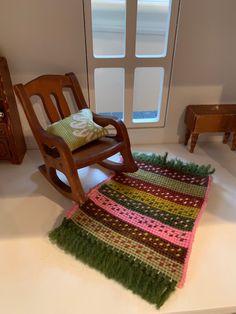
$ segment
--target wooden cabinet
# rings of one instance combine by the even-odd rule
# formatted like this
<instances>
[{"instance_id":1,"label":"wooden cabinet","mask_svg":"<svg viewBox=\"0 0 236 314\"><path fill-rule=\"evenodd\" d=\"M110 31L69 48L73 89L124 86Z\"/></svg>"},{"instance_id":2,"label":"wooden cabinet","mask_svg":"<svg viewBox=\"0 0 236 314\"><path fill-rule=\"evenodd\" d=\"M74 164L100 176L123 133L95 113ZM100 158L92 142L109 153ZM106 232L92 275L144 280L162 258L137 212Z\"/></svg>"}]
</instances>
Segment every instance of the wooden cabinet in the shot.
<instances>
[{"instance_id":1,"label":"wooden cabinet","mask_svg":"<svg viewBox=\"0 0 236 314\"><path fill-rule=\"evenodd\" d=\"M231 132L233 133L233 139L231 149L234 150L236 149L236 105L232 104L223 104L219 105L191 105L187 106L185 116L186 131L185 138L185 144L186 146L191 135L190 152L193 152L199 135L200 133L217 132L224 132L223 143L227 143Z\"/></svg>"},{"instance_id":2,"label":"wooden cabinet","mask_svg":"<svg viewBox=\"0 0 236 314\"><path fill-rule=\"evenodd\" d=\"M0 160L8 160L13 163L18 164L22 162L26 149L24 138L20 121L19 115L13 90L9 71L6 59L4 57L0 57Z\"/></svg>"}]
</instances>

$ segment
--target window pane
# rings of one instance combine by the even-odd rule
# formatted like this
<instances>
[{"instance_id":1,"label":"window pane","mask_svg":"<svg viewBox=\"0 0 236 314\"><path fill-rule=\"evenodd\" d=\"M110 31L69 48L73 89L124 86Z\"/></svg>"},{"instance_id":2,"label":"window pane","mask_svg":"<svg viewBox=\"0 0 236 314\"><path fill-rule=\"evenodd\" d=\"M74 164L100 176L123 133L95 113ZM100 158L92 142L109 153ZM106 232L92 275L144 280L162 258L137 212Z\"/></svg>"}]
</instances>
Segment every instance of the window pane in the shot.
<instances>
[{"instance_id":1,"label":"window pane","mask_svg":"<svg viewBox=\"0 0 236 314\"><path fill-rule=\"evenodd\" d=\"M136 45L136 57L162 57L166 56L167 45L169 28L169 24L171 8L171 0L138 0L137 13Z\"/></svg>"},{"instance_id":2,"label":"window pane","mask_svg":"<svg viewBox=\"0 0 236 314\"><path fill-rule=\"evenodd\" d=\"M124 57L125 53L125 40L126 18L126 0L91 0L92 16L93 45L93 53L96 58L103 58L101 57L109 58Z\"/></svg>"},{"instance_id":3,"label":"window pane","mask_svg":"<svg viewBox=\"0 0 236 314\"><path fill-rule=\"evenodd\" d=\"M113 115L121 119L123 118L124 96L124 68L96 68L95 71L95 98L96 112L106 115Z\"/></svg>"},{"instance_id":4,"label":"window pane","mask_svg":"<svg viewBox=\"0 0 236 314\"><path fill-rule=\"evenodd\" d=\"M158 122L159 118L162 96L163 85L164 73L164 68L156 67L147 67L143 68L135 68L134 90L133 111L132 117L134 123Z\"/></svg>"}]
</instances>

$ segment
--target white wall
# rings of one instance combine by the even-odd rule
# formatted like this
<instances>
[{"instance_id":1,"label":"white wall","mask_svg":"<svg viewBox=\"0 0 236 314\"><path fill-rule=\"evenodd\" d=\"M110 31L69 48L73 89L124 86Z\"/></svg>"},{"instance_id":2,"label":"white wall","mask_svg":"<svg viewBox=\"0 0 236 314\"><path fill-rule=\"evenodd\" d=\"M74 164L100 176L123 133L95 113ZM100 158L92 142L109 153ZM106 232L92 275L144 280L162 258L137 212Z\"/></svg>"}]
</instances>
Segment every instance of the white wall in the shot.
<instances>
[{"instance_id":1,"label":"white wall","mask_svg":"<svg viewBox=\"0 0 236 314\"><path fill-rule=\"evenodd\" d=\"M236 0L184 0L182 6L176 50L176 54L174 64L173 79L171 87L170 100L166 126L167 133L163 137L163 141L175 141L183 132L183 114L185 106L189 104L212 103L222 104L223 103L236 103L236 44L235 37L236 21L235 17L236 7Z\"/></svg>"},{"instance_id":2,"label":"white wall","mask_svg":"<svg viewBox=\"0 0 236 314\"><path fill-rule=\"evenodd\" d=\"M235 37L236 21L235 17L236 7L236 0L182 0L174 64L166 124L164 128L160 129L144 130L138 134L141 142L154 141L162 143L167 143L183 141L184 129L184 124L183 120L185 107L189 104L232 103L236 103L236 42ZM218 139L218 137L201 135L199 140L211 140ZM131 138L137 137L137 129L131 132ZM152 133L152 139L149 137Z\"/></svg>"},{"instance_id":3,"label":"white wall","mask_svg":"<svg viewBox=\"0 0 236 314\"><path fill-rule=\"evenodd\" d=\"M182 0L176 49L166 124L164 128L140 130L129 130L132 143L178 142L183 139L184 126L183 121L184 108L189 104L208 103L236 103L236 42L235 37L236 21L235 17L236 7L236 0ZM82 11L82 0L43 0L39 1L25 0L2 0L0 15L0 53L8 58L10 69L14 83L24 82L33 77L48 72L61 73L73 70L77 73L84 88L86 88L84 50ZM26 137L30 138L31 134L24 116L21 111L21 117ZM29 146L35 145L29 140Z\"/></svg>"},{"instance_id":4,"label":"white wall","mask_svg":"<svg viewBox=\"0 0 236 314\"><path fill-rule=\"evenodd\" d=\"M84 91L85 96L87 96L86 61L85 57L84 30L82 0L42 0L38 1L34 0L1 0L0 9L0 54L7 58L13 83L24 83L42 74L60 74L72 71L76 73ZM28 124L20 105L19 107L22 124L28 147L36 147Z\"/></svg>"}]
</instances>

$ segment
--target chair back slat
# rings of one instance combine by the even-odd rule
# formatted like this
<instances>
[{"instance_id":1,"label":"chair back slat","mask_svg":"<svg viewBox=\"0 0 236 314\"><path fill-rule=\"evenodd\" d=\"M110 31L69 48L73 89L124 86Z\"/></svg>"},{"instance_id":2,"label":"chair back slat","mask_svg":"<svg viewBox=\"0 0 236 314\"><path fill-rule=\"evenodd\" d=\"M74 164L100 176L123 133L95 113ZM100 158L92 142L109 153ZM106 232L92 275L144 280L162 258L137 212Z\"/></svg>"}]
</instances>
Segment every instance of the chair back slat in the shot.
<instances>
[{"instance_id":1,"label":"chair back slat","mask_svg":"<svg viewBox=\"0 0 236 314\"><path fill-rule=\"evenodd\" d=\"M77 79L77 78L74 73L70 72L72 73L68 73L65 75L69 78L72 85L72 88L76 102L78 109L80 110L84 108L88 108L88 106L83 94L81 87Z\"/></svg>"},{"instance_id":2,"label":"chair back slat","mask_svg":"<svg viewBox=\"0 0 236 314\"><path fill-rule=\"evenodd\" d=\"M64 118L70 115L71 113L66 99L61 89L57 91L50 94L54 97L54 98L56 102L58 111L59 111L61 118Z\"/></svg>"},{"instance_id":3,"label":"chair back slat","mask_svg":"<svg viewBox=\"0 0 236 314\"><path fill-rule=\"evenodd\" d=\"M50 94L43 94L41 93L37 95L41 98L45 112L46 112L47 116L51 123L58 122L56 121L60 120L60 116L50 96Z\"/></svg>"},{"instance_id":4,"label":"chair back slat","mask_svg":"<svg viewBox=\"0 0 236 314\"><path fill-rule=\"evenodd\" d=\"M37 96L41 99L44 110L50 122L53 123L70 115L71 113L69 105L66 98L63 93L68 89L72 92L75 101L78 109L88 108L80 86L78 81L74 73L69 73L64 75L45 75L38 77L24 85L22 84L15 85L15 91L20 100L32 130L39 143L40 141L40 129L44 129L41 124L35 107L33 106L34 102L32 98L33 96Z\"/></svg>"},{"instance_id":5,"label":"chair back slat","mask_svg":"<svg viewBox=\"0 0 236 314\"><path fill-rule=\"evenodd\" d=\"M70 115L70 110L67 102L63 94L63 88L67 87L72 88L72 85L69 78L64 75L45 75L35 79L24 85L24 87L29 98L30 97L36 95L40 97L42 101L44 108L49 120L52 122L55 122L61 119ZM51 96L53 96L56 102L56 105L52 100Z\"/></svg>"}]
</instances>

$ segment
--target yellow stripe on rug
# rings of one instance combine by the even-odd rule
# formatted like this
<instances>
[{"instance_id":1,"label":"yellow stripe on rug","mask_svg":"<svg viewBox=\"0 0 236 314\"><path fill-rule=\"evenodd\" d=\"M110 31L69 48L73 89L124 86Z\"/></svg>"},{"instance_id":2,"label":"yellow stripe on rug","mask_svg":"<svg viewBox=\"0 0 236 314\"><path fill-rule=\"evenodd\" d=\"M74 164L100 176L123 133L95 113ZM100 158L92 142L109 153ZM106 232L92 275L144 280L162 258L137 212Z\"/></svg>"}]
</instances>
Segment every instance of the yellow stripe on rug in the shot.
<instances>
[{"instance_id":1,"label":"yellow stripe on rug","mask_svg":"<svg viewBox=\"0 0 236 314\"><path fill-rule=\"evenodd\" d=\"M146 205L157 208L166 212L179 216L191 218L195 218L198 214L199 210L199 208L195 207L186 206L172 202L168 200L163 200L161 197L155 196L151 194L144 191L138 190L133 187L128 186L117 182L113 180L111 180L106 184L111 188L119 192L134 200L144 203Z\"/></svg>"}]
</instances>

